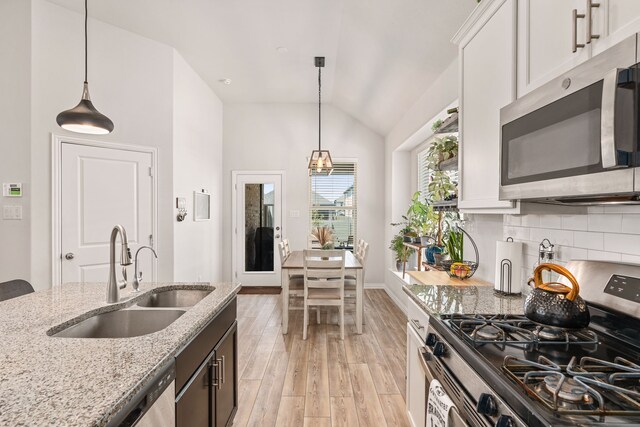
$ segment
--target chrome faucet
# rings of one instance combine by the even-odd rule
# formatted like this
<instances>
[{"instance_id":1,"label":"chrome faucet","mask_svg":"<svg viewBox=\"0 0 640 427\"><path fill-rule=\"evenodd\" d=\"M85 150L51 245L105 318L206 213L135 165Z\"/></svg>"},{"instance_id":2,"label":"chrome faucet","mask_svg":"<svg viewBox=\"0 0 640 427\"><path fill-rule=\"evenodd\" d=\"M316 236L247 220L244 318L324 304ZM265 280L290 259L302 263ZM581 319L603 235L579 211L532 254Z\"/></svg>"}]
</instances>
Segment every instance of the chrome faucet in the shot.
<instances>
[{"instance_id":1,"label":"chrome faucet","mask_svg":"<svg viewBox=\"0 0 640 427\"><path fill-rule=\"evenodd\" d=\"M141 271L138 271L138 256L139 252L143 249L147 249L151 250L156 259L158 258L156 251L152 247L148 246L141 246L136 252L135 256L134 273L133 292L139 292L139 286L142 281L143 276Z\"/></svg>"},{"instance_id":2,"label":"chrome faucet","mask_svg":"<svg viewBox=\"0 0 640 427\"><path fill-rule=\"evenodd\" d=\"M121 283L119 283L116 277L115 254L115 243L117 235L120 234L121 240L121 252L120 265L124 267L132 264L131 257L131 253L128 246L127 236L124 227L120 225L116 225L112 230L110 238L110 256L109 279L107 285L107 303L114 303L119 301L119 290L127 286L125 268L123 268L123 273L125 276L125 280Z\"/></svg>"}]
</instances>

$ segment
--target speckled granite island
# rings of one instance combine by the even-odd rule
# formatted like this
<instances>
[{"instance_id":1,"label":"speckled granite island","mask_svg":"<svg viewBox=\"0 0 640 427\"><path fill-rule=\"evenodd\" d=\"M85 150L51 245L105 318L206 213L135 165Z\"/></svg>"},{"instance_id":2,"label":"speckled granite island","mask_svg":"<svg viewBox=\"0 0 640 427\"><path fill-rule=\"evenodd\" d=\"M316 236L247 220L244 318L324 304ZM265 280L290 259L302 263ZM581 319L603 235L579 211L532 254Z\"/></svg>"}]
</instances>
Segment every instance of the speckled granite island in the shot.
<instances>
[{"instance_id":1,"label":"speckled granite island","mask_svg":"<svg viewBox=\"0 0 640 427\"><path fill-rule=\"evenodd\" d=\"M462 281L450 278L445 272L436 271L408 272L415 284L404 285L403 290L413 301L429 315L456 314L523 314L524 297L520 296L502 296L495 293L493 284L472 278Z\"/></svg>"},{"instance_id":2,"label":"speckled granite island","mask_svg":"<svg viewBox=\"0 0 640 427\"><path fill-rule=\"evenodd\" d=\"M23 426L49 425L62 426L103 426L154 376L158 369L166 363L236 296L241 285L226 283L183 283L159 284L142 283L140 292L132 296L129 287L121 292L121 303L106 304L105 284L67 284L6 301L0 302L0 425ZM151 291L185 289L214 289L211 293L167 327L157 332L137 337L113 339L62 338L52 337L47 334L61 330L66 326L93 315L134 305Z\"/></svg>"}]
</instances>

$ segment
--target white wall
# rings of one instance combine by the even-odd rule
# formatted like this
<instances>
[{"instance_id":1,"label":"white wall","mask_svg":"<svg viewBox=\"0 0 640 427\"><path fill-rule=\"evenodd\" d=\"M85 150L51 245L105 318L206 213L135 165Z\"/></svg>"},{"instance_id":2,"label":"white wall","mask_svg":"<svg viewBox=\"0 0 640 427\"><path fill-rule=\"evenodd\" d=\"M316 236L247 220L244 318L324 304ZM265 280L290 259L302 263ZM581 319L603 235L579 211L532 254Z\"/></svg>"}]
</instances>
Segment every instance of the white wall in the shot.
<instances>
[{"instance_id":1,"label":"white wall","mask_svg":"<svg viewBox=\"0 0 640 427\"><path fill-rule=\"evenodd\" d=\"M29 253L30 203L31 193L29 172L30 124L29 118L30 100L30 15L31 7L30 2L22 0L1 0L0 6L0 79L0 183L22 182L24 194L23 198L5 198L0 194L0 282L17 278L29 279ZM2 208L7 205L12 206L22 206L24 219L20 221L2 219Z\"/></svg>"},{"instance_id":2,"label":"white wall","mask_svg":"<svg viewBox=\"0 0 640 427\"><path fill-rule=\"evenodd\" d=\"M408 206L413 190L417 186L412 181L412 166L411 147L407 149L401 147L426 125L432 118L458 98L458 62L456 58L422 95L416 103L408 110L385 138L385 213L384 226L386 247L397 230L388 224L400 221ZM386 250L383 262L387 290L402 307L406 304L406 298L401 288L401 282L387 269L396 267L392 251Z\"/></svg>"},{"instance_id":3,"label":"white wall","mask_svg":"<svg viewBox=\"0 0 640 427\"><path fill-rule=\"evenodd\" d=\"M231 170L284 170L286 174L286 187L284 191L287 212L284 212L284 234L290 241L293 249L306 247L309 228L307 159L313 149L317 147L318 131L317 104L244 104L240 105L225 105L224 122L224 231L223 237L224 247L231 248ZM384 276L384 255L387 247L384 237L384 213L381 208L384 195L384 145L383 138L340 110L328 105L323 105L322 126L322 147L330 150L333 158L356 158L358 162L358 237L370 242L370 252L367 265L366 282L371 283L382 283ZM231 279L231 250L224 250L224 279ZM290 210L300 210L300 218L289 218Z\"/></svg>"},{"instance_id":4,"label":"white wall","mask_svg":"<svg viewBox=\"0 0 640 427\"><path fill-rule=\"evenodd\" d=\"M159 164L157 176L159 192L158 209L158 280L170 280L173 276L173 238L172 167L173 49L169 47L96 20L89 20L89 82L92 99L96 108L111 118L115 125L114 133L104 136L90 136L91 139L137 145L157 147ZM76 105L81 95L83 76L83 16L43 0L32 0L32 100L31 175L32 187L31 278L35 287L42 289L50 286L51 268L51 164L50 134L70 134L57 126L55 118L58 113Z\"/></svg>"},{"instance_id":5,"label":"white wall","mask_svg":"<svg viewBox=\"0 0 640 427\"><path fill-rule=\"evenodd\" d=\"M173 80L174 107L173 122L173 187L175 196L187 198L188 217L182 222L174 221L174 281L199 281L220 280L222 276L222 168L223 108L220 100L179 54L175 53L174 57ZM211 193L211 220L197 222L193 220L194 209L193 192L203 189Z\"/></svg>"}]
</instances>

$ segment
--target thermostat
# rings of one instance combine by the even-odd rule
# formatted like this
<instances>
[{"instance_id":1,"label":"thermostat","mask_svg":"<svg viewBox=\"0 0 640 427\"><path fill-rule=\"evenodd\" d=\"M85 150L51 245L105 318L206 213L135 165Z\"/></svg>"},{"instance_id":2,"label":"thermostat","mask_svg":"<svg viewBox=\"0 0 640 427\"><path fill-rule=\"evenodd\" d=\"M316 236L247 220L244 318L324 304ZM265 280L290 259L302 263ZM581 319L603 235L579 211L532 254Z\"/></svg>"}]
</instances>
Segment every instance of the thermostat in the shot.
<instances>
[{"instance_id":1,"label":"thermostat","mask_svg":"<svg viewBox=\"0 0 640 427\"><path fill-rule=\"evenodd\" d=\"M3 196L6 197L22 197L23 193L22 192L22 183L3 183Z\"/></svg>"}]
</instances>

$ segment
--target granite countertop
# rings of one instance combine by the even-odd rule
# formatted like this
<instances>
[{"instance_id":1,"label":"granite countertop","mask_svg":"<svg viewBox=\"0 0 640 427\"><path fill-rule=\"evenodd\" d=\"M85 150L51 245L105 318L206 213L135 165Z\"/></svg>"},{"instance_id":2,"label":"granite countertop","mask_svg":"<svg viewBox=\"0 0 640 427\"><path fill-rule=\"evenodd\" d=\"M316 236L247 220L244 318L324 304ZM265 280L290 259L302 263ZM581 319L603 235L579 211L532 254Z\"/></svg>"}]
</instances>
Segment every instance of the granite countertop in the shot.
<instances>
[{"instance_id":1,"label":"granite countertop","mask_svg":"<svg viewBox=\"0 0 640 427\"><path fill-rule=\"evenodd\" d=\"M523 314L524 299L523 295L505 296L495 294L493 284L475 279L471 282L467 280L453 282L445 272L421 272L419 276L412 275L420 284L404 285L402 290L429 315L458 314Z\"/></svg>"},{"instance_id":2,"label":"granite countertop","mask_svg":"<svg viewBox=\"0 0 640 427\"><path fill-rule=\"evenodd\" d=\"M221 283L141 283L141 292L134 295L128 290L121 291L121 303L106 304L106 284L97 284L66 284L9 300L0 303L0 335L2 342L0 349L0 425L25 426L45 425L66 426L101 426L106 424L154 375L234 297L240 288L239 284ZM181 288L214 289L210 294L165 329L139 337L115 339L87 339L50 337L46 332L62 330L63 325L71 324L96 314L134 305L152 290L168 290Z\"/></svg>"}]
</instances>

